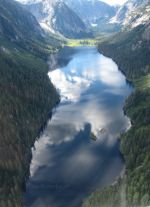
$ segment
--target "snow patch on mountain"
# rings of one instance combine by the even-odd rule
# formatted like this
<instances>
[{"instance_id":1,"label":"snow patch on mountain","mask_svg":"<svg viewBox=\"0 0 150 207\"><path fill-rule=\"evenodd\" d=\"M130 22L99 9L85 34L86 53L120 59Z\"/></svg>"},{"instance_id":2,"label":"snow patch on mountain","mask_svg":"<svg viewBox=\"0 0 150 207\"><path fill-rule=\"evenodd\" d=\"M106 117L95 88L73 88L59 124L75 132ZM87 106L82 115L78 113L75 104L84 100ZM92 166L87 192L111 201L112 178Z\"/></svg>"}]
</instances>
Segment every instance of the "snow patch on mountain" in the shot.
<instances>
[{"instance_id":1,"label":"snow patch on mountain","mask_svg":"<svg viewBox=\"0 0 150 207\"><path fill-rule=\"evenodd\" d=\"M73 10L69 8L65 2L65 0L17 0L24 4L24 5L36 18L40 24L43 29L48 32L57 33L55 34L60 34L60 33L67 37L72 38L77 38L75 37L81 38L82 34L84 37L88 37L92 36L90 31L85 25L81 19Z\"/></svg>"},{"instance_id":2,"label":"snow patch on mountain","mask_svg":"<svg viewBox=\"0 0 150 207\"><path fill-rule=\"evenodd\" d=\"M149 0L128 0L124 5L120 7L115 16L111 18L109 22L110 24L114 24L114 23L122 25L122 27L134 28L140 25L141 24L145 24L149 22L150 20L150 9Z\"/></svg>"}]
</instances>

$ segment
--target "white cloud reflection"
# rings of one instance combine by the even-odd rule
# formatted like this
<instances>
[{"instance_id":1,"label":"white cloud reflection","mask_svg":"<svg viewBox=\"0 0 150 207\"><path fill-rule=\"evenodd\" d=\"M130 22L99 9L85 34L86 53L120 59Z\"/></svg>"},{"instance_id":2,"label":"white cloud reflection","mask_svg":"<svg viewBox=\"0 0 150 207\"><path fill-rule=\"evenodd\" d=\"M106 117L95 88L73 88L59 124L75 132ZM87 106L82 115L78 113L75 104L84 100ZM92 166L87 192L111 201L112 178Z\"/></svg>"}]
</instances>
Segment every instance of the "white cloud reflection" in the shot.
<instances>
[{"instance_id":1,"label":"white cloud reflection","mask_svg":"<svg viewBox=\"0 0 150 207\"><path fill-rule=\"evenodd\" d=\"M90 87L90 85L96 81L98 81L112 88L119 88L125 85L126 84L125 79L125 77L118 71L118 67L117 66L111 59L106 57L102 55L97 54L95 59L95 54L94 52L93 56L87 56L90 61L94 56L95 61L88 62L87 60L83 66L83 61L86 59L78 58L78 57L74 60L69 63L67 67L55 70L51 72L49 72L49 76L53 83L58 89L59 90L62 97L68 100L73 101L77 101L79 100L81 95L84 91ZM74 65L76 61L76 69Z\"/></svg>"},{"instance_id":2,"label":"white cloud reflection","mask_svg":"<svg viewBox=\"0 0 150 207\"><path fill-rule=\"evenodd\" d=\"M109 100L111 102L115 101L115 96L125 96L128 90L124 76L119 72L116 64L109 58L103 56L96 52L96 49L90 50L75 54L70 62L66 67L49 72L49 76L53 83L58 89L62 97L62 102L57 109L42 136L35 144L36 151L33 150L33 157L30 172L31 170L31 176L33 177L42 164L50 167L53 166L54 155L50 153L49 146L58 145L70 142L75 139L76 135L80 132L84 130L86 124L89 124L92 132L96 135L98 139L97 144L101 142L103 139L108 138L106 143L109 148L116 140L115 138L119 136L120 130L124 130L130 123L128 118L124 116L122 109L122 102L109 104ZM67 163L74 162L73 170L83 164L85 162L85 171L89 169L93 166L97 159L94 155L92 155L89 148L80 150L66 161ZM89 88L98 81L96 94ZM104 128L106 133L102 134L101 135L100 130ZM110 98L108 94L111 94Z\"/></svg>"},{"instance_id":3,"label":"white cloud reflection","mask_svg":"<svg viewBox=\"0 0 150 207\"><path fill-rule=\"evenodd\" d=\"M84 78L77 76L72 76L68 74L65 74L62 70L58 69L54 71L49 73L49 75L53 83L58 89L63 99L65 99L73 101L77 101L80 97L81 93L87 88L90 86L90 81Z\"/></svg>"}]
</instances>

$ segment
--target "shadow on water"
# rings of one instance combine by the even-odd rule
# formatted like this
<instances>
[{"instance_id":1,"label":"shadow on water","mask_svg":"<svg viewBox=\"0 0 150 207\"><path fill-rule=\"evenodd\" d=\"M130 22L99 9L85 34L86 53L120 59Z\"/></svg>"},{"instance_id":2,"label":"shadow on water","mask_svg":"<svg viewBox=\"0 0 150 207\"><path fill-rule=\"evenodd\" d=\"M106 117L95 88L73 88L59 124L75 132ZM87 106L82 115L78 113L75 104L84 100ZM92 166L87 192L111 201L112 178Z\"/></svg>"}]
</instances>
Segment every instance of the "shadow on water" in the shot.
<instances>
[{"instance_id":1,"label":"shadow on water","mask_svg":"<svg viewBox=\"0 0 150 207\"><path fill-rule=\"evenodd\" d=\"M49 57L49 58L48 62L50 71L54 70L58 68L66 66L68 64L72 57L77 51L78 50L73 49L75 48L65 46L64 48L59 51L59 52L55 54L51 54Z\"/></svg>"}]
</instances>

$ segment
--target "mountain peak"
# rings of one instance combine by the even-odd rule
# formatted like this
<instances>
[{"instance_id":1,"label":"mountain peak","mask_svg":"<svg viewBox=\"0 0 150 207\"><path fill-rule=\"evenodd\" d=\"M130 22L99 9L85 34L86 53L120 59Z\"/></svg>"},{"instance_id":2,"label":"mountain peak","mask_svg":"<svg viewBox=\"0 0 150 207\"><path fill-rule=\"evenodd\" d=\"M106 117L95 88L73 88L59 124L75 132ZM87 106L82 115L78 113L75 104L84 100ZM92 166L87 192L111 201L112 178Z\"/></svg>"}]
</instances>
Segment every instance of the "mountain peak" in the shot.
<instances>
[{"instance_id":1,"label":"mountain peak","mask_svg":"<svg viewBox=\"0 0 150 207\"><path fill-rule=\"evenodd\" d=\"M150 19L149 15L150 11L150 7L149 0L128 0L124 5L120 7L116 14L110 21L110 23L117 23L122 25L123 27L134 28L141 24L146 24Z\"/></svg>"},{"instance_id":2,"label":"mountain peak","mask_svg":"<svg viewBox=\"0 0 150 207\"><path fill-rule=\"evenodd\" d=\"M91 37L91 33L90 31L85 25L79 16L71 9L68 6L64 1L65 0L17 0L21 2L25 5L25 6L36 18L40 24L45 30L60 34L68 38L76 38L87 37Z\"/></svg>"}]
</instances>

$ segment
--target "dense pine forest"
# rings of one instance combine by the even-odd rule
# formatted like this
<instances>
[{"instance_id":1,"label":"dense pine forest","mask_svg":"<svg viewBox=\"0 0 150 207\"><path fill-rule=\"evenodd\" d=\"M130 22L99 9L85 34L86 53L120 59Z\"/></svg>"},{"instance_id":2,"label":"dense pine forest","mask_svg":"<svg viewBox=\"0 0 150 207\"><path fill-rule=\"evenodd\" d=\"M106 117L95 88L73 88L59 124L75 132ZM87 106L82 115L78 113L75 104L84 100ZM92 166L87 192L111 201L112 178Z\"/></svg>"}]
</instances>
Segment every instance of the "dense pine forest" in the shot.
<instances>
[{"instance_id":1,"label":"dense pine forest","mask_svg":"<svg viewBox=\"0 0 150 207\"><path fill-rule=\"evenodd\" d=\"M29 169L29 165L31 157L31 148L35 142L35 138L38 137L40 130L49 117L48 116L54 106L59 100L59 99L54 88L50 82L47 73L48 69L45 61L34 55L25 52L22 50L15 55L11 53L11 57L6 56L3 52L1 52L0 61L0 88L1 92L0 101L0 137L1 147L0 154L1 152L0 161L0 206L21 206L21 195L25 182L28 177Z\"/></svg>"},{"instance_id":2,"label":"dense pine forest","mask_svg":"<svg viewBox=\"0 0 150 207\"><path fill-rule=\"evenodd\" d=\"M31 148L38 137L51 113L52 109L59 101L59 97L55 89L51 83L47 75L48 71L47 59L50 53L55 52L59 44L55 40L52 44L44 42L43 33L35 19L18 4L12 1L6 0L0 2L0 86L0 147L0 207L18 207L22 206L22 191L25 190L25 184L29 174L29 166L31 158Z\"/></svg>"},{"instance_id":3,"label":"dense pine forest","mask_svg":"<svg viewBox=\"0 0 150 207\"><path fill-rule=\"evenodd\" d=\"M140 26L136 28L130 32L125 33L125 32L117 34L116 36L98 45L99 51L112 58L116 61L122 71L126 76L128 80L134 84L135 90L131 96L127 100L125 104L124 110L127 116L131 118L132 126L130 130L121 137L121 151L124 157L126 165L126 172L123 178L118 181L118 183L101 191L101 190L94 193L86 200L83 206L86 207L133 207L142 207L150 205L150 78L149 74L150 70L150 37L145 35L147 30L149 29L149 25L145 26Z\"/></svg>"}]
</instances>

